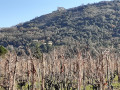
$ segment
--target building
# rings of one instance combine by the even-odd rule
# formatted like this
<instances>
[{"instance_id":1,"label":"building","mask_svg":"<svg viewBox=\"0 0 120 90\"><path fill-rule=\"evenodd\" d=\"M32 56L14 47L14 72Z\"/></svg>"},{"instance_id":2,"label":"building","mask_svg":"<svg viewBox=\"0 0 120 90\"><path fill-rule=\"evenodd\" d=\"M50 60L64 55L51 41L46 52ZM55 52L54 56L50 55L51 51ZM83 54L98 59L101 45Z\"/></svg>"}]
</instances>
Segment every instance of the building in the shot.
<instances>
[{"instance_id":1,"label":"building","mask_svg":"<svg viewBox=\"0 0 120 90\"><path fill-rule=\"evenodd\" d=\"M51 45L54 43L52 41L48 41L48 44Z\"/></svg>"},{"instance_id":2,"label":"building","mask_svg":"<svg viewBox=\"0 0 120 90\"><path fill-rule=\"evenodd\" d=\"M58 6L57 11L64 11L67 10L63 7L59 7Z\"/></svg>"}]
</instances>

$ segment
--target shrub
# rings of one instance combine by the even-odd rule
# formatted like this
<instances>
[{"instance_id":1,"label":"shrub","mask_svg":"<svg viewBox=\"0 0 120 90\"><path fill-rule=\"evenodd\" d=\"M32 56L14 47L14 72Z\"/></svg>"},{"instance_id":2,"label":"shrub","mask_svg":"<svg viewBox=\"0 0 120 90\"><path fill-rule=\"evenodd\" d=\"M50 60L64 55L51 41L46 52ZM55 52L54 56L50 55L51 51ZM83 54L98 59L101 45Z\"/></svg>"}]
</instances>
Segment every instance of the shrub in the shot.
<instances>
[{"instance_id":1,"label":"shrub","mask_svg":"<svg viewBox=\"0 0 120 90\"><path fill-rule=\"evenodd\" d=\"M0 56L3 55L5 55L7 53L7 49L5 47L1 46L0 47Z\"/></svg>"}]
</instances>

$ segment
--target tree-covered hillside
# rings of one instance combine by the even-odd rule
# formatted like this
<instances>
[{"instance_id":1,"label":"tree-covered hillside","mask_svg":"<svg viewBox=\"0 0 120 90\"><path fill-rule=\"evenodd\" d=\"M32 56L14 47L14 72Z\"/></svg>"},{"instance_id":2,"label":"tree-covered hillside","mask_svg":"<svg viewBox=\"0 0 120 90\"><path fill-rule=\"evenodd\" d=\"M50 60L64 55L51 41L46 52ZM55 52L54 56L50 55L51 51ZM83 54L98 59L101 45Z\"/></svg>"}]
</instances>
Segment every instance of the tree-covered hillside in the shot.
<instances>
[{"instance_id":1,"label":"tree-covered hillside","mask_svg":"<svg viewBox=\"0 0 120 90\"><path fill-rule=\"evenodd\" d=\"M27 22L19 24L15 26L8 28L4 28L0 29L0 90L60 90L116 90L120 90L120 0L115 0L113 1L104 1L97 3L92 4L84 5L78 7L67 9L60 7L55 11L46 15L41 16L33 19Z\"/></svg>"},{"instance_id":2,"label":"tree-covered hillside","mask_svg":"<svg viewBox=\"0 0 120 90\"><path fill-rule=\"evenodd\" d=\"M38 17L27 22L20 24L19 24L14 27L1 29L0 32L0 44L5 46L12 45L15 47L24 46L28 45L35 41L42 43L47 43L50 41L51 41L53 45L67 45L71 44L72 45L76 44L85 45L92 47L98 48L99 47L112 47L110 46L117 48L119 47L120 38L120 2L119 0L115 0L113 1L103 1L98 3L83 5L78 7L67 9L62 8L52 12L52 13Z\"/></svg>"}]
</instances>

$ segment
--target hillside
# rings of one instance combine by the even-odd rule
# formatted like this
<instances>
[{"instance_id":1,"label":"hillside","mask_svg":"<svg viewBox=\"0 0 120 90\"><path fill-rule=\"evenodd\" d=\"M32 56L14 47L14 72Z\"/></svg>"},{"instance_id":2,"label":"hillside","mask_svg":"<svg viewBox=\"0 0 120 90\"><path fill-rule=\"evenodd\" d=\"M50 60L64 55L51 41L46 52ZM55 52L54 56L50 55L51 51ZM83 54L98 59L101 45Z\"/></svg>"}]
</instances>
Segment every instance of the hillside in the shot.
<instances>
[{"instance_id":1,"label":"hillside","mask_svg":"<svg viewBox=\"0 0 120 90\"><path fill-rule=\"evenodd\" d=\"M52 41L52 42L54 46L61 45L70 45L68 44L75 45L75 44L86 45L92 47L98 48L99 47L111 47L119 48L120 36L120 2L119 0L116 0L112 1L104 1L97 3L92 4L84 5L78 7L67 9L53 11L53 12L43 16L37 17L27 22L20 24L19 24L14 27L1 29L0 32L0 44L4 46L12 45L15 47L30 45L33 41L36 41L42 43L46 43L50 41Z\"/></svg>"},{"instance_id":2,"label":"hillside","mask_svg":"<svg viewBox=\"0 0 120 90\"><path fill-rule=\"evenodd\" d=\"M0 31L0 90L120 90L120 43L120 0L115 0L113 1L103 1L98 3L90 4L68 9L61 7L51 13L37 17L27 22L19 24L15 26L8 28L1 28Z\"/></svg>"}]
</instances>

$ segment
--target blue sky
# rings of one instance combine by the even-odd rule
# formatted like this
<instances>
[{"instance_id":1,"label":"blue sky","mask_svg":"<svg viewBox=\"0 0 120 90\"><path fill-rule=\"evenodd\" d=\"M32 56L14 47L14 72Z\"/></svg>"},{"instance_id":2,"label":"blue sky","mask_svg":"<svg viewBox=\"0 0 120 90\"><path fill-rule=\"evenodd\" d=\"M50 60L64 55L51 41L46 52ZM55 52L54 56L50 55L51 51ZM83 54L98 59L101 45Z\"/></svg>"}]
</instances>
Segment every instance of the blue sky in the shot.
<instances>
[{"instance_id":1,"label":"blue sky","mask_svg":"<svg viewBox=\"0 0 120 90\"><path fill-rule=\"evenodd\" d=\"M0 0L0 27L8 27L13 26L17 24L22 23L26 21L28 21L38 16L39 16L50 13L51 12L56 10L58 6L59 7L63 7L67 9L70 8L79 6L83 4L92 3L102 1L102 0ZM103 0L105 1L110 1L108 0Z\"/></svg>"}]
</instances>

